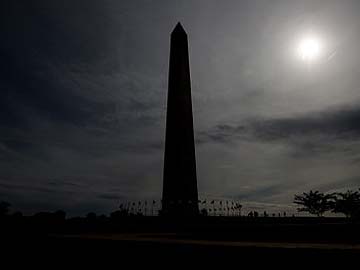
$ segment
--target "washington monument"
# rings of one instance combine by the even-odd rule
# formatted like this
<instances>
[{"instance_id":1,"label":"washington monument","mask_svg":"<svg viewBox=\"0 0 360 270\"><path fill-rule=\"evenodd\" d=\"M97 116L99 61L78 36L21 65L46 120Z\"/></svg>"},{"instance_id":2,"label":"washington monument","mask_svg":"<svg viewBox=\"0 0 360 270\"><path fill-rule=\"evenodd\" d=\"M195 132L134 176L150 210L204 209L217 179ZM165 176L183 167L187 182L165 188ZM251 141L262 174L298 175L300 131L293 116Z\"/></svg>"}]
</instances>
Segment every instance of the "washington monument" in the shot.
<instances>
[{"instance_id":1,"label":"washington monument","mask_svg":"<svg viewBox=\"0 0 360 270\"><path fill-rule=\"evenodd\" d=\"M169 72L166 126L165 150L163 180L162 211L163 215L182 216L194 216L199 213L198 204L198 198L196 166L193 120L189 63L188 42L187 35L181 24L178 22L171 35L170 57Z\"/></svg>"}]
</instances>

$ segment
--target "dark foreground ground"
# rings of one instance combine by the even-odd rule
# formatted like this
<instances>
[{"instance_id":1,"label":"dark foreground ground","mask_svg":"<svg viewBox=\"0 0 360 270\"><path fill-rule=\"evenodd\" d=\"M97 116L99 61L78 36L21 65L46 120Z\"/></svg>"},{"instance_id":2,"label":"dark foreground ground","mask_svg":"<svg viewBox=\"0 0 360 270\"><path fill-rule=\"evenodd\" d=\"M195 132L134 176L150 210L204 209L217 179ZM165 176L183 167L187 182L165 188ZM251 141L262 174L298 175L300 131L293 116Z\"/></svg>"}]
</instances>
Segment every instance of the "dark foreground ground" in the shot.
<instances>
[{"instance_id":1,"label":"dark foreground ground","mask_svg":"<svg viewBox=\"0 0 360 270\"><path fill-rule=\"evenodd\" d=\"M329 246L318 246L308 243L303 246L287 243L269 243L247 242L243 245L236 245L232 242L213 244L215 243L186 241L181 242L135 241L130 239L110 238L105 239L81 237L69 237L57 236L45 238L42 237L13 242L6 245L7 251L1 262L9 261L14 267L19 265L29 267L40 266L50 269L57 267L64 269L74 269L71 267L81 265L81 269L96 267L102 269L130 269L136 266L156 268L166 266L173 267L189 267L195 264L205 266L217 266L234 265L236 269L241 266L264 267L291 269L295 267L311 267L315 265L349 267L356 269L360 259L359 247Z\"/></svg>"},{"instance_id":2,"label":"dark foreground ground","mask_svg":"<svg viewBox=\"0 0 360 270\"><path fill-rule=\"evenodd\" d=\"M28 265L37 265L42 263L50 269L54 266L60 266L68 268L75 262L82 265L82 269L89 266L100 265L102 269L110 269L114 262L120 270L125 265L144 265L153 268L162 265L181 266L196 262L202 265L221 265L228 264L258 266L274 266L288 269L299 266L307 266L317 263L324 265L339 265L343 267L352 264L352 268L360 263L360 242L359 225L355 223L349 223L340 219L312 220L314 219L262 220L209 218L193 221L136 218L102 223L83 221L56 223L30 222L25 228L21 225L4 226L1 235L2 257L14 264L21 263Z\"/></svg>"}]
</instances>

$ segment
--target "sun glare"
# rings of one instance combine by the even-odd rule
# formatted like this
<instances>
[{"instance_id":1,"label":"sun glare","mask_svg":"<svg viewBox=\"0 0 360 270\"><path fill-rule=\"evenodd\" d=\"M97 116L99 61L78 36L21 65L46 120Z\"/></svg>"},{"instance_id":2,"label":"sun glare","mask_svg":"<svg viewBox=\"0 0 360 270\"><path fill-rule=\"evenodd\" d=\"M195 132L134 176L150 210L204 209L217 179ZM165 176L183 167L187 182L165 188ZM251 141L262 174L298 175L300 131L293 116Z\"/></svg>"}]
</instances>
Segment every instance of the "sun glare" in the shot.
<instances>
[{"instance_id":1,"label":"sun glare","mask_svg":"<svg viewBox=\"0 0 360 270\"><path fill-rule=\"evenodd\" d=\"M315 37L311 36L304 38L300 40L298 47L298 54L301 60L308 62L310 62L314 61L318 59L321 53L321 43L319 39Z\"/></svg>"}]
</instances>

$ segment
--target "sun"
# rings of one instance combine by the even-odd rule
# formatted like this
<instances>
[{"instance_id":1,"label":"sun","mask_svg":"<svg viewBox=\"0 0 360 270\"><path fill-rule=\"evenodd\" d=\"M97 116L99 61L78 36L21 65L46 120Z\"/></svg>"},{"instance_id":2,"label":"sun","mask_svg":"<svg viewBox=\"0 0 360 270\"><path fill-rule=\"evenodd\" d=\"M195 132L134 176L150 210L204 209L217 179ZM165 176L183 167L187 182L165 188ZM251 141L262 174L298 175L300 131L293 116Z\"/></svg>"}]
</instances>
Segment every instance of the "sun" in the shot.
<instances>
[{"instance_id":1,"label":"sun","mask_svg":"<svg viewBox=\"0 0 360 270\"><path fill-rule=\"evenodd\" d=\"M322 49L322 45L320 39L315 36L308 36L301 39L298 45L298 50L297 48L298 56L299 56L301 60L308 62L312 62L316 60L320 57Z\"/></svg>"}]
</instances>

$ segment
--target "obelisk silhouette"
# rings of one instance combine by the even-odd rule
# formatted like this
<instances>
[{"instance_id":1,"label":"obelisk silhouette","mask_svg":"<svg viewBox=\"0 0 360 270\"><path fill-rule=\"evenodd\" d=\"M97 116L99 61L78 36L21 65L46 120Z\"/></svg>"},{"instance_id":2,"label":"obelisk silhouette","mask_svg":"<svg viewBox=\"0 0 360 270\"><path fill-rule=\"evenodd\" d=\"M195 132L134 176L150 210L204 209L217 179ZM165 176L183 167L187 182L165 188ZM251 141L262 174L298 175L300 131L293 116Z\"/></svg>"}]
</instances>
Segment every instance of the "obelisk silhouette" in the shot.
<instances>
[{"instance_id":1,"label":"obelisk silhouette","mask_svg":"<svg viewBox=\"0 0 360 270\"><path fill-rule=\"evenodd\" d=\"M171 40L168 87L167 111L166 126L165 150L163 180L162 211L162 215L179 216L193 216L199 214L198 205L198 197L195 150L193 120L190 75L188 45L187 35L181 24L178 22L171 35Z\"/></svg>"}]
</instances>

